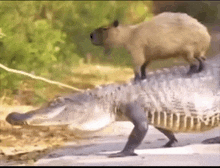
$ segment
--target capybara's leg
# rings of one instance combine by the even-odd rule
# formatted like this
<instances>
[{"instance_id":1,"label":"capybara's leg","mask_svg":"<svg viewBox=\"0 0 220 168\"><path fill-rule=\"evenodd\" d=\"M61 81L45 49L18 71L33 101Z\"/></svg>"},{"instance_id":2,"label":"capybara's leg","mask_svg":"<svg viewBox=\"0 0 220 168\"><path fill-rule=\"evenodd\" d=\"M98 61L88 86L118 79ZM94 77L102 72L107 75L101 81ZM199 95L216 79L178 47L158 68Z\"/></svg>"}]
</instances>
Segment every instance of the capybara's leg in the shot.
<instances>
[{"instance_id":1,"label":"capybara's leg","mask_svg":"<svg viewBox=\"0 0 220 168\"><path fill-rule=\"evenodd\" d=\"M141 48L131 48L134 50L130 51L132 57L132 61L134 69L135 79L133 80L137 81L142 79L142 74L142 69L145 69L144 67L142 68L142 67L146 61L144 55L143 49ZM146 76L145 71L143 71L144 72L143 75Z\"/></svg>"},{"instance_id":2,"label":"capybara's leg","mask_svg":"<svg viewBox=\"0 0 220 168\"><path fill-rule=\"evenodd\" d=\"M204 60L201 58L196 57L196 58L199 62L199 66L197 72L201 72L204 68Z\"/></svg>"},{"instance_id":3,"label":"capybara's leg","mask_svg":"<svg viewBox=\"0 0 220 168\"><path fill-rule=\"evenodd\" d=\"M198 72L201 72L204 68L204 61L206 60L205 53L206 52L201 52L199 57L194 57L199 61L199 65Z\"/></svg>"},{"instance_id":4,"label":"capybara's leg","mask_svg":"<svg viewBox=\"0 0 220 168\"><path fill-rule=\"evenodd\" d=\"M146 68L150 61L146 61L141 67L141 79L146 79Z\"/></svg>"},{"instance_id":5,"label":"capybara's leg","mask_svg":"<svg viewBox=\"0 0 220 168\"><path fill-rule=\"evenodd\" d=\"M189 52L186 57L183 58L188 62L189 62L190 66L189 71L188 70L187 75L192 75L190 74L197 73L198 72L198 68L196 64L196 60L193 55L193 52Z\"/></svg>"}]
</instances>

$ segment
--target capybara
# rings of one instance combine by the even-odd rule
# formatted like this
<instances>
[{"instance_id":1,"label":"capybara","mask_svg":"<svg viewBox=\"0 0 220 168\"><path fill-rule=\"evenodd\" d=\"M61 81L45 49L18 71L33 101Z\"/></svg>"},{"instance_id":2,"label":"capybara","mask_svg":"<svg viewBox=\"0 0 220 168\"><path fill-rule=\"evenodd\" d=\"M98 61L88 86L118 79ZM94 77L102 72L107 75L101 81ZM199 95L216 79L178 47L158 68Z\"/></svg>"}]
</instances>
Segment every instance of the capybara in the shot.
<instances>
[{"instance_id":1,"label":"capybara","mask_svg":"<svg viewBox=\"0 0 220 168\"><path fill-rule=\"evenodd\" d=\"M113 22L110 26L98 28L91 33L90 36L92 43L95 45L104 47L105 53L110 54L111 48L116 47L123 47L128 50L132 57L132 61L134 68L135 80L144 79L146 78L145 69L146 67L152 60L163 59L182 56L191 65L187 74L190 75L196 72L200 72L204 67L203 61L206 59L205 54L209 47L211 38L206 27L194 18L184 13L164 12L153 17L151 21L146 21L136 25L121 25L117 20ZM197 66L196 60L200 61L199 62L199 66Z\"/></svg>"}]
</instances>

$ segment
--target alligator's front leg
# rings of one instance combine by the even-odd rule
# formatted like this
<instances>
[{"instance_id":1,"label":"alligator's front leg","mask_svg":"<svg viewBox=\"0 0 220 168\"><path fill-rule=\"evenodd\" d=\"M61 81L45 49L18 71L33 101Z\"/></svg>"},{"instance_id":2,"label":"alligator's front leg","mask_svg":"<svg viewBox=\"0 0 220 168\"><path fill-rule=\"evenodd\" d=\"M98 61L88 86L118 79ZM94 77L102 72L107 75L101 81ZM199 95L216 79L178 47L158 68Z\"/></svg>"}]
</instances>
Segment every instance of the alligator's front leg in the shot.
<instances>
[{"instance_id":1,"label":"alligator's front leg","mask_svg":"<svg viewBox=\"0 0 220 168\"><path fill-rule=\"evenodd\" d=\"M168 142L164 145L162 146L165 147L172 147L172 144L176 141L177 143L177 140L172 132L158 127L154 127L157 129L161 132L167 137L169 138L169 142Z\"/></svg>"},{"instance_id":2,"label":"alligator's front leg","mask_svg":"<svg viewBox=\"0 0 220 168\"><path fill-rule=\"evenodd\" d=\"M146 134L148 129L148 124L146 116L143 109L138 105L134 103L129 103L131 104L127 104L121 109L120 109L130 121L134 124L134 128L129 136L128 140L124 148L121 152L109 155L109 157L120 157L131 156L135 156L138 154L134 153L135 148L136 148L140 145Z\"/></svg>"}]
</instances>

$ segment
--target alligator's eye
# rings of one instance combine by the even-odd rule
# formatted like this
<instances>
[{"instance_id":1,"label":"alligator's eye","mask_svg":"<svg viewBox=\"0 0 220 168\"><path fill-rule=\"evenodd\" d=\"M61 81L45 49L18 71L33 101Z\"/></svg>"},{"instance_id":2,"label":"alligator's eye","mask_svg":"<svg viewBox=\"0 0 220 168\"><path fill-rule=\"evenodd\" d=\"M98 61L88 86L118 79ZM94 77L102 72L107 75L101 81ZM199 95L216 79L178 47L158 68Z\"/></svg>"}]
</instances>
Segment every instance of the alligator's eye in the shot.
<instances>
[{"instance_id":1,"label":"alligator's eye","mask_svg":"<svg viewBox=\"0 0 220 168\"><path fill-rule=\"evenodd\" d=\"M49 106L55 106L57 104L56 101L51 101L50 103L49 101Z\"/></svg>"},{"instance_id":2,"label":"alligator's eye","mask_svg":"<svg viewBox=\"0 0 220 168\"><path fill-rule=\"evenodd\" d=\"M58 97L53 100L54 101L49 102L49 106L55 106L59 104L63 104L65 101L63 97Z\"/></svg>"},{"instance_id":3,"label":"alligator's eye","mask_svg":"<svg viewBox=\"0 0 220 168\"><path fill-rule=\"evenodd\" d=\"M57 97L56 102L61 103L63 104L65 101L63 97Z\"/></svg>"}]
</instances>

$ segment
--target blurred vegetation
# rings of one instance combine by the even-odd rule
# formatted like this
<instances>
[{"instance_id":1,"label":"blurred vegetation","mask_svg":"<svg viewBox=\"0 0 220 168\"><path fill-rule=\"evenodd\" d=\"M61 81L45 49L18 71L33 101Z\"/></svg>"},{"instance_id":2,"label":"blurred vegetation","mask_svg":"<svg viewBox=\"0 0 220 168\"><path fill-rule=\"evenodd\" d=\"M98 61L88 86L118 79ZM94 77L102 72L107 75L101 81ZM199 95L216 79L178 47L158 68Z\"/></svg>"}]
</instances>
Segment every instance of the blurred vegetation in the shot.
<instances>
[{"instance_id":1,"label":"blurred vegetation","mask_svg":"<svg viewBox=\"0 0 220 168\"><path fill-rule=\"evenodd\" d=\"M135 24L151 18L153 13L159 13L164 11L185 12L205 22L213 22L214 18L219 18L219 3L213 3L208 1L196 2L191 2L149 1L0 1L0 63L10 68L21 70L32 74L60 82L83 89L93 87L101 75L97 73L85 76L78 74L85 69L90 69L98 64L103 65L109 65L117 67L131 67L131 58L124 49L114 49L110 56L104 55L103 48L92 45L90 41L90 33L99 26L111 24L117 18L121 24ZM26 104L38 104L44 102L58 93L63 93L73 91L69 89L63 88L40 81L34 80L28 77L16 74L10 73L0 68L0 101L7 98L12 98L26 96ZM172 60L171 61L157 62L152 67L166 66L173 64ZM103 84L109 80L104 73Z\"/></svg>"},{"instance_id":2,"label":"blurred vegetation","mask_svg":"<svg viewBox=\"0 0 220 168\"><path fill-rule=\"evenodd\" d=\"M152 16L151 10L151 1L142 2L127 1L0 1L0 63L10 68L21 70L35 75L44 77L53 80L62 82L73 86L75 83L70 80L65 81L65 79L74 77L73 67L78 67L83 64L109 64L119 66L131 66L130 58L125 50L115 50L109 58L103 54L103 48L91 45L89 34L95 29L100 26L108 24L117 19L122 23L131 23L140 22ZM46 92L56 92L53 90L64 92L69 92L70 90L51 85L44 82L31 79L21 75L10 73L0 68L0 97L4 97L22 94L29 91L28 98L28 104L35 104L47 100ZM79 88L83 88L84 86L77 85ZM33 94L35 97L33 100Z\"/></svg>"},{"instance_id":3,"label":"blurred vegetation","mask_svg":"<svg viewBox=\"0 0 220 168\"><path fill-rule=\"evenodd\" d=\"M167 11L176 12L181 12L186 13L191 16L197 19L201 22L205 24L210 23L220 23L220 2L218 1L154 1L153 8L153 13L156 14Z\"/></svg>"}]
</instances>

